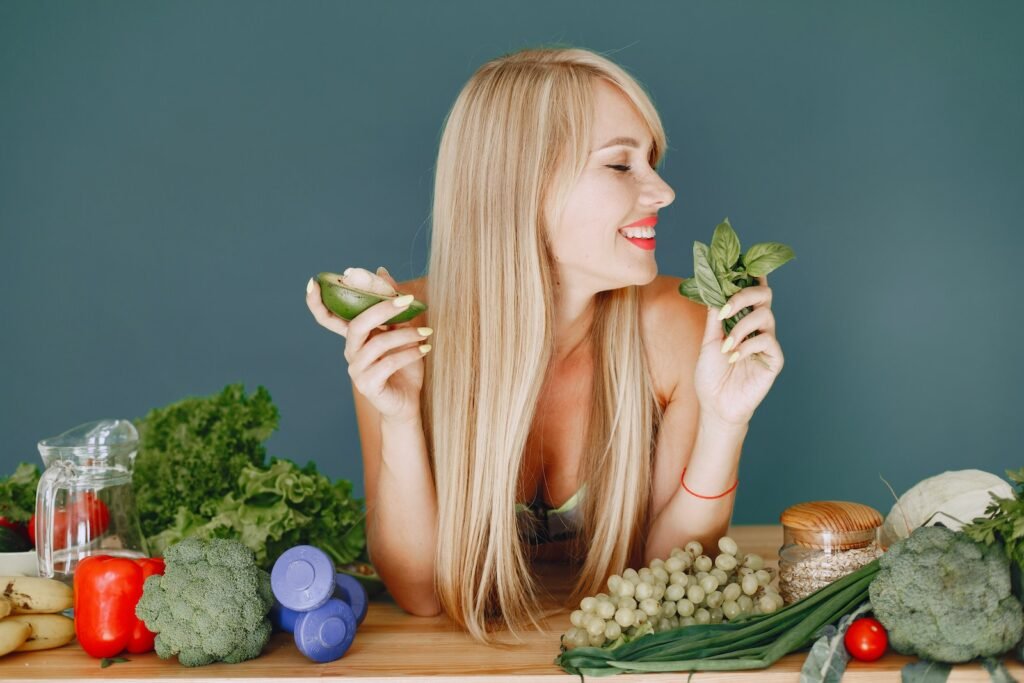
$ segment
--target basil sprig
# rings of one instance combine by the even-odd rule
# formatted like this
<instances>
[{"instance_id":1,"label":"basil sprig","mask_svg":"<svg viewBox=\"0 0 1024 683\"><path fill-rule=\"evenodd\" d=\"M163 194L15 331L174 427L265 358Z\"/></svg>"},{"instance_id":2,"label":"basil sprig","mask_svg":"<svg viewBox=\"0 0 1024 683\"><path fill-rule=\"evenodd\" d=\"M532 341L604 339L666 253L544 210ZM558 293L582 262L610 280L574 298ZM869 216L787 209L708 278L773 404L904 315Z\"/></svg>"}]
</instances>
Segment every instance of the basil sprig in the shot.
<instances>
[{"instance_id":1,"label":"basil sprig","mask_svg":"<svg viewBox=\"0 0 1024 683\"><path fill-rule=\"evenodd\" d=\"M745 254L741 253L741 244L727 217L715 229L710 246L698 241L693 244L694 266L694 277L683 281L679 287L680 294L698 303L717 308L724 306L728 299L744 288L757 285L756 277L765 276L796 256L789 246L775 242L765 242L752 245ZM727 336L739 320L752 311L752 307L746 307L723 321L724 332Z\"/></svg>"}]
</instances>

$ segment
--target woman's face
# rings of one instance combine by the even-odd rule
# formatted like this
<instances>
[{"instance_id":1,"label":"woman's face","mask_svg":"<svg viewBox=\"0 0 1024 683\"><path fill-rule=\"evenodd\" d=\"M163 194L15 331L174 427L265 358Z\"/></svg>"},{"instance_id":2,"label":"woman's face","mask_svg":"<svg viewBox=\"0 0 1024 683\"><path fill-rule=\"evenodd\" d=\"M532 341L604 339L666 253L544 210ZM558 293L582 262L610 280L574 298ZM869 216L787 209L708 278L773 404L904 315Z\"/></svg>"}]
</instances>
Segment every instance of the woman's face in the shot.
<instances>
[{"instance_id":1,"label":"woman's face","mask_svg":"<svg viewBox=\"0 0 1024 683\"><path fill-rule=\"evenodd\" d=\"M561 285L594 293L635 284L640 285L651 282L657 274L654 245L656 240L644 239L629 241L620 230L639 220L652 217L674 200L675 193L648 163L652 140L645 123L624 94L603 80L597 80L594 87L595 113L589 156L584 170L571 190L560 220L551 223L549 238ZM638 146L622 141L617 138L632 138Z\"/></svg>"}]
</instances>

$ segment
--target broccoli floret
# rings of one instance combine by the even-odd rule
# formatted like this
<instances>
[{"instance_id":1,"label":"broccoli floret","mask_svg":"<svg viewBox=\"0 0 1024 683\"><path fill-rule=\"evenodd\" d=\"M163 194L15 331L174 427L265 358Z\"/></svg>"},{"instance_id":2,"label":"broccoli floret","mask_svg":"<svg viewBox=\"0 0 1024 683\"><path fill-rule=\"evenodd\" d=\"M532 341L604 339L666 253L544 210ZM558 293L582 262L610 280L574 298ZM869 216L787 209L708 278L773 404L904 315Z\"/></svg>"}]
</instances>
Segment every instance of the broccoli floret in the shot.
<instances>
[{"instance_id":1,"label":"broccoli floret","mask_svg":"<svg viewBox=\"0 0 1024 683\"><path fill-rule=\"evenodd\" d=\"M891 645L900 653L938 662L966 662L975 658L1003 654L1021 639L1024 622L1021 603L1011 594L1009 562L1000 547L979 545L963 533L936 526L918 528L907 538L893 544L879 560L880 570L869 586L869 597L875 615L887 629Z\"/></svg>"},{"instance_id":2,"label":"broccoli floret","mask_svg":"<svg viewBox=\"0 0 1024 683\"><path fill-rule=\"evenodd\" d=\"M273 601L269 573L257 567L253 551L239 541L231 539L204 540L189 537L168 549L164 556L166 567L165 574L150 576L144 583L143 594L136 607L136 614L156 636L155 647L157 654L164 659L176 655L183 666L200 666L216 662L237 663L259 656L270 635L271 623L267 616Z\"/></svg>"}]
</instances>

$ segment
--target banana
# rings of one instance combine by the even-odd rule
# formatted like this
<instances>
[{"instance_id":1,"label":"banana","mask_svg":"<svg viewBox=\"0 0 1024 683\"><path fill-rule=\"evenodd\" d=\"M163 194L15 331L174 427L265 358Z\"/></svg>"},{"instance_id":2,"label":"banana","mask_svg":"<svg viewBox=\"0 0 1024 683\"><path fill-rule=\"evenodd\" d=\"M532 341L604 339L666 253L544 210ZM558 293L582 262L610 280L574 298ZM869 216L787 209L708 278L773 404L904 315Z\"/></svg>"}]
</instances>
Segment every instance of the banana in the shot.
<instances>
[{"instance_id":1,"label":"banana","mask_svg":"<svg viewBox=\"0 0 1024 683\"><path fill-rule=\"evenodd\" d=\"M31 626L23 623L13 622L8 619L4 619L0 624L0 656L5 655L21 646L30 637L32 630Z\"/></svg>"},{"instance_id":2,"label":"banana","mask_svg":"<svg viewBox=\"0 0 1024 683\"><path fill-rule=\"evenodd\" d=\"M4 618L12 612L13 606L10 600L5 597L0 596L0 619Z\"/></svg>"},{"instance_id":3,"label":"banana","mask_svg":"<svg viewBox=\"0 0 1024 683\"><path fill-rule=\"evenodd\" d=\"M31 651L49 649L63 646L71 641L75 635L73 619L59 614L16 614L6 618L2 623L18 623L27 624L31 629L31 633L26 641L15 649L17 651Z\"/></svg>"},{"instance_id":4,"label":"banana","mask_svg":"<svg viewBox=\"0 0 1024 683\"><path fill-rule=\"evenodd\" d=\"M38 577L12 576L0 577L0 596L7 598L12 604L14 614L58 613L73 606L73 592L71 587L57 580Z\"/></svg>"}]
</instances>

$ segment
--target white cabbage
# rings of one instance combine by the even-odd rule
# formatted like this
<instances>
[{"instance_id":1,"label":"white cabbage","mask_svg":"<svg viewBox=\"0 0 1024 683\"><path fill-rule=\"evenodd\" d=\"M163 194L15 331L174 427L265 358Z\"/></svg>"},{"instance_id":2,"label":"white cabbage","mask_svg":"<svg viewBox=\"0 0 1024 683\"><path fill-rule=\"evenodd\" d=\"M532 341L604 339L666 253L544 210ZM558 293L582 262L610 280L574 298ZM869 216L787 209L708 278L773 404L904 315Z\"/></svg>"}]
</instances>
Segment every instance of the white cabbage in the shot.
<instances>
[{"instance_id":1,"label":"white cabbage","mask_svg":"<svg viewBox=\"0 0 1024 683\"><path fill-rule=\"evenodd\" d=\"M1014 490L1010 484L996 475L976 469L967 469L947 472L922 480L902 495L887 516L881 530L880 543L886 548L893 543L908 536L912 530L925 524L932 526L939 523L953 530L957 530L977 517L985 516L985 510L992 501L992 494L1004 498L1013 498Z\"/></svg>"}]
</instances>

